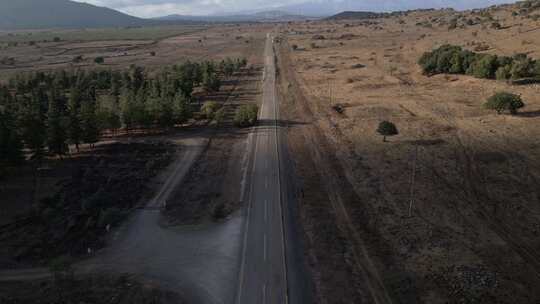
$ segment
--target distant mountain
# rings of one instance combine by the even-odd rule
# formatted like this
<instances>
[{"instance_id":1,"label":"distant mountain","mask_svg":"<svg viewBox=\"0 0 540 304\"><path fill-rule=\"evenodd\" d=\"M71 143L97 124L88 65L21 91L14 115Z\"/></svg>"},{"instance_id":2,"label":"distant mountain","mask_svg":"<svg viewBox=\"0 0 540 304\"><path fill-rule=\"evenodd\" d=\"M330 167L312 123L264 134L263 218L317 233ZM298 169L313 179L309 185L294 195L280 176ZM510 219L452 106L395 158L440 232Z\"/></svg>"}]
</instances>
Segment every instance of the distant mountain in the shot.
<instances>
[{"instance_id":1,"label":"distant mountain","mask_svg":"<svg viewBox=\"0 0 540 304\"><path fill-rule=\"evenodd\" d=\"M359 11L380 12L403 11L414 9L445 8L453 8L458 10L462 10L476 8L484 8L492 5L515 2L511 0L385 0L369 1L347 0L325 0L327 1L311 0L303 3L278 7L277 10L283 11L289 14L297 14L307 16L330 16L345 11Z\"/></svg>"},{"instance_id":2,"label":"distant mountain","mask_svg":"<svg viewBox=\"0 0 540 304\"><path fill-rule=\"evenodd\" d=\"M359 19L370 19L379 18L385 15L384 13L367 12L361 11L347 11L343 12L327 18L327 20L340 20Z\"/></svg>"},{"instance_id":3,"label":"distant mountain","mask_svg":"<svg viewBox=\"0 0 540 304\"><path fill-rule=\"evenodd\" d=\"M217 15L201 16L179 15L178 14L155 18L155 20L166 21L185 21L208 22L280 22L301 20L305 20L310 18L303 16L290 14L282 11L261 11L261 12L246 14Z\"/></svg>"},{"instance_id":4,"label":"distant mountain","mask_svg":"<svg viewBox=\"0 0 540 304\"><path fill-rule=\"evenodd\" d=\"M81 28L104 27L115 27L134 26L146 24L148 21L121 13L111 9L65 0L0 0L0 29L30 29L53 28Z\"/></svg>"}]
</instances>

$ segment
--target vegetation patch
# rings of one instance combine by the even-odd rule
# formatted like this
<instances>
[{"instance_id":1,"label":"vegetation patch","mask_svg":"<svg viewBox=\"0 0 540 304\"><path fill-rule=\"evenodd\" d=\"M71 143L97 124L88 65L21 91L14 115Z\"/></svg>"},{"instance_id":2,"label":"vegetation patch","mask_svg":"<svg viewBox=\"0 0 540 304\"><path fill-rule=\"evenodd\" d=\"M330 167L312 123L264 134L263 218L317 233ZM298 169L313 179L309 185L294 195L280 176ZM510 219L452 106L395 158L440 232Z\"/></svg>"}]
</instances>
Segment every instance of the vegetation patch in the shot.
<instances>
[{"instance_id":1,"label":"vegetation patch","mask_svg":"<svg viewBox=\"0 0 540 304\"><path fill-rule=\"evenodd\" d=\"M242 128L249 127L255 125L257 121L258 113L258 108L255 104L251 104L249 105L244 105L238 108L235 115L234 120L235 125Z\"/></svg>"},{"instance_id":2,"label":"vegetation patch","mask_svg":"<svg viewBox=\"0 0 540 304\"><path fill-rule=\"evenodd\" d=\"M439 48L432 51L424 53L418 62L425 74L430 75L441 74L445 73L452 74L467 74L479 78L505 80L514 80L526 78L540 78L540 62L527 57L527 54L518 54L512 57L492 55L490 54L481 54L466 50L459 46L448 45L444 45Z\"/></svg>"},{"instance_id":3,"label":"vegetation patch","mask_svg":"<svg viewBox=\"0 0 540 304\"><path fill-rule=\"evenodd\" d=\"M0 86L0 114L4 121L0 125L0 158L8 160L4 165L17 165L21 159L28 157L39 161L48 154L62 156L69 153L69 144L75 145L78 151L80 143L95 144L104 132L115 134L122 129L127 132L135 128L144 129L171 128L192 118L192 102L195 90L205 93L218 91L221 86L221 78L229 77L246 65L247 61L227 59L221 63L213 62L192 63L188 62L161 70L152 75L140 67L134 66L124 71L60 71L52 73L38 73L23 75L9 81L8 85Z\"/></svg>"},{"instance_id":4,"label":"vegetation patch","mask_svg":"<svg viewBox=\"0 0 540 304\"><path fill-rule=\"evenodd\" d=\"M517 114L517 110L524 107L525 105L520 96L506 92L499 92L489 98L485 104L484 103L485 108L497 111L498 114L500 114L504 111L508 111L512 114Z\"/></svg>"}]
</instances>

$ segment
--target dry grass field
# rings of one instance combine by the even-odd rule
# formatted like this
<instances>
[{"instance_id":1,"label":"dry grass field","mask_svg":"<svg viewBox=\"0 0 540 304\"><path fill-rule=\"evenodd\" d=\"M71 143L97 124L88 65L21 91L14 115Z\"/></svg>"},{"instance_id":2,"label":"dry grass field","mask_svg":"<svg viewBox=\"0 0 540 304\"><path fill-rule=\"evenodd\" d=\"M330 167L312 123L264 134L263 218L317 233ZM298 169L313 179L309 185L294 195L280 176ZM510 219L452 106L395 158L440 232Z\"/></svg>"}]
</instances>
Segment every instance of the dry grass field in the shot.
<instances>
[{"instance_id":1,"label":"dry grass field","mask_svg":"<svg viewBox=\"0 0 540 304\"><path fill-rule=\"evenodd\" d=\"M124 29L31 32L23 31L0 33L0 80L6 80L21 72L87 68L118 69L126 68L133 64L150 68L158 68L187 61L219 60L229 57L235 58L244 57L256 58L269 26L265 25L247 25L227 25L212 27L201 26L167 27ZM93 61L98 57L104 57L104 64L98 64ZM55 36L61 40L54 42Z\"/></svg>"},{"instance_id":2,"label":"dry grass field","mask_svg":"<svg viewBox=\"0 0 540 304\"><path fill-rule=\"evenodd\" d=\"M397 303L535 303L540 301L540 241L540 85L511 85L501 81L481 79L463 75L424 76L417 62L422 54L444 44L460 45L469 50L499 55L527 54L534 59L540 59L540 22L532 18L539 10L516 14L521 8L512 5L471 12L455 12L450 10L422 11L381 19L306 22L281 26L282 41L280 46L281 82L285 118L310 124L291 126L290 138L295 155L307 193L319 193L305 198L302 203L302 219L311 248L309 253L321 303L371 302L370 298ZM517 115L499 115L482 107L486 99L498 91L506 91L521 95L527 106ZM394 121L401 133L385 143L375 130L382 120ZM323 211L334 215L337 223L324 229L313 224ZM315 162L319 178L301 167L307 162ZM346 297L339 297L340 286L349 286ZM496 21L502 25L499 30L489 26ZM451 29L452 18L458 20L455 29ZM348 265L351 270L345 271L337 265ZM320 194L322 185L326 185L326 194ZM306 145L311 152L296 146ZM328 248L317 243L326 241ZM342 254L341 263L335 255Z\"/></svg>"}]
</instances>

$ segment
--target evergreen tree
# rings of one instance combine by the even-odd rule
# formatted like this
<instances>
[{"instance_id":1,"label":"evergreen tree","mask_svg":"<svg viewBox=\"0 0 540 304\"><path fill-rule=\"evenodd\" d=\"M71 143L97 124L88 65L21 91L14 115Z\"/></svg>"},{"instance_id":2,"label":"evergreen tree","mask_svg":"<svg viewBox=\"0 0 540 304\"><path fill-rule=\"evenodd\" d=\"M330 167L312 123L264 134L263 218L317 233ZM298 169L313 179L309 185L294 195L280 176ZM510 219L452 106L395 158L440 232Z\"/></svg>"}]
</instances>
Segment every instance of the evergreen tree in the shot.
<instances>
[{"instance_id":1,"label":"evergreen tree","mask_svg":"<svg viewBox=\"0 0 540 304\"><path fill-rule=\"evenodd\" d=\"M185 122L191 118L192 114L190 108L189 101L182 95L184 94L177 94L174 99L172 109L173 107L174 122L180 124Z\"/></svg>"},{"instance_id":2,"label":"evergreen tree","mask_svg":"<svg viewBox=\"0 0 540 304\"><path fill-rule=\"evenodd\" d=\"M81 108L82 135L82 139L84 143L90 144L91 146L97 142L99 138L100 132L97 116L96 109L96 101L90 100L82 103Z\"/></svg>"},{"instance_id":3,"label":"evergreen tree","mask_svg":"<svg viewBox=\"0 0 540 304\"><path fill-rule=\"evenodd\" d=\"M146 107L147 99L147 93L145 89L141 87L137 93L134 104L134 119L136 124L140 126L146 127L150 127L153 123L152 118Z\"/></svg>"},{"instance_id":4,"label":"evergreen tree","mask_svg":"<svg viewBox=\"0 0 540 304\"><path fill-rule=\"evenodd\" d=\"M203 76L203 85L204 89L208 92L214 92L219 91L221 84L221 82L217 75L212 67L213 66L207 66L204 71Z\"/></svg>"},{"instance_id":5,"label":"evergreen tree","mask_svg":"<svg viewBox=\"0 0 540 304\"><path fill-rule=\"evenodd\" d=\"M80 110L81 102L81 96L80 91L76 88L72 88L70 94L68 105L68 115L69 119L68 134L70 142L76 146L77 151L79 151L79 145L81 142L82 133L81 120Z\"/></svg>"},{"instance_id":6,"label":"evergreen tree","mask_svg":"<svg viewBox=\"0 0 540 304\"><path fill-rule=\"evenodd\" d=\"M68 138L66 130L67 124L65 113L65 104L60 94L56 88L52 88L48 95L49 105L47 116L47 144L50 152L59 155L65 155L68 150L67 140Z\"/></svg>"},{"instance_id":7,"label":"evergreen tree","mask_svg":"<svg viewBox=\"0 0 540 304\"><path fill-rule=\"evenodd\" d=\"M4 106L0 106L0 164L1 166L9 164L18 164L24 160L24 156L22 150L23 146L22 143L21 138L17 130L17 127L14 115Z\"/></svg>"},{"instance_id":8,"label":"evergreen tree","mask_svg":"<svg viewBox=\"0 0 540 304\"><path fill-rule=\"evenodd\" d=\"M107 95L105 96L101 96L99 99L97 112L98 126L100 130L109 129L114 132L121 127L121 123L120 116L119 106L117 102L117 97L113 95Z\"/></svg>"},{"instance_id":9,"label":"evergreen tree","mask_svg":"<svg viewBox=\"0 0 540 304\"><path fill-rule=\"evenodd\" d=\"M224 63L224 67L223 72L225 75L225 76L229 77L233 75L236 69L234 61L230 58L227 58Z\"/></svg>"},{"instance_id":10,"label":"evergreen tree","mask_svg":"<svg viewBox=\"0 0 540 304\"><path fill-rule=\"evenodd\" d=\"M23 108L21 115L22 136L27 148L31 151L32 155L31 158L39 162L43 159L45 153L44 148L47 136L46 131L46 127L44 122L44 118L40 110L40 102L37 95L32 95L31 99L26 100L26 104Z\"/></svg>"},{"instance_id":11,"label":"evergreen tree","mask_svg":"<svg viewBox=\"0 0 540 304\"><path fill-rule=\"evenodd\" d=\"M121 119L123 125L128 132L134 126L135 122L135 97L132 91L128 90L129 89L124 89L124 90L120 97Z\"/></svg>"}]
</instances>

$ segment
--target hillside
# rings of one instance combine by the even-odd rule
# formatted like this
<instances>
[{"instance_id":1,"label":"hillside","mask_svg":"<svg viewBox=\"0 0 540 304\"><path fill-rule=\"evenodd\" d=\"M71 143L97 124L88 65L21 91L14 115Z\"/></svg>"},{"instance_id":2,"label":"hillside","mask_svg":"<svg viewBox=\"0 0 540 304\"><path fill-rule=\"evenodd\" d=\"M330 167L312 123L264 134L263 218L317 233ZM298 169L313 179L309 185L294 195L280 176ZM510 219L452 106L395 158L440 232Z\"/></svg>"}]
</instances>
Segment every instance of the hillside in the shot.
<instances>
[{"instance_id":1,"label":"hillside","mask_svg":"<svg viewBox=\"0 0 540 304\"><path fill-rule=\"evenodd\" d=\"M181 21L204 22L217 22L215 23L224 22L282 22L302 20L311 19L305 16L288 14L288 13L280 11L263 11L256 13L251 13L227 15L212 15L204 16L182 15L176 14L155 18L155 20L166 21Z\"/></svg>"},{"instance_id":2,"label":"hillside","mask_svg":"<svg viewBox=\"0 0 540 304\"><path fill-rule=\"evenodd\" d=\"M0 29L27 29L50 28L78 28L132 26L146 24L146 20L127 15L111 9L65 0L18 0L16 1L0 1Z\"/></svg>"},{"instance_id":3,"label":"hillside","mask_svg":"<svg viewBox=\"0 0 540 304\"><path fill-rule=\"evenodd\" d=\"M361 20L362 19L373 19L382 17L386 14L382 13L366 12L361 11L357 12L353 11L347 11L343 12L327 18L327 20L340 20L357 19Z\"/></svg>"},{"instance_id":4,"label":"hillside","mask_svg":"<svg viewBox=\"0 0 540 304\"><path fill-rule=\"evenodd\" d=\"M298 14L312 16L330 16L345 11L383 12L402 11L417 9L448 8L450 7L459 10L487 7L491 5L513 2L509 0L385 0L369 1L347 0L332 0L322 1L313 0L300 3L274 8L292 14Z\"/></svg>"}]
</instances>

